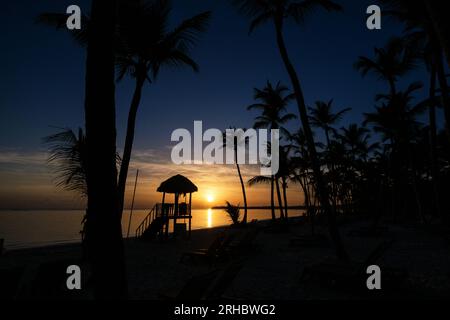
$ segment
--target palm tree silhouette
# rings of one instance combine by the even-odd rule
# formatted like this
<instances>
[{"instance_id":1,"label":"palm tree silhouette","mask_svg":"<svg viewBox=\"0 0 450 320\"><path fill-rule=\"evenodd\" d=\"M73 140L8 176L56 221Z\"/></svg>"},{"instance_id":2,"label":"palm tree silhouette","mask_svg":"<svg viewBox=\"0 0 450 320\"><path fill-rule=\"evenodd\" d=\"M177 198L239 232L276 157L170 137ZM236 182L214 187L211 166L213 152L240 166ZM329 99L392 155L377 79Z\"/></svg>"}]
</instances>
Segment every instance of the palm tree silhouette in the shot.
<instances>
[{"instance_id":1,"label":"palm tree silhouette","mask_svg":"<svg viewBox=\"0 0 450 320\"><path fill-rule=\"evenodd\" d=\"M330 235L334 241L337 256L343 259L347 259L347 254L342 243L335 219L335 213L329 201L328 191L318 162L318 158L311 128L308 119L306 104L298 75L290 59L285 43L283 35L284 22L288 19L290 19L297 23L303 22L308 15L317 8L322 8L328 11L340 11L342 7L330 0L307 0L301 1L279 0L233 0L233 2L244 15L251 19L250 30L251 33L256 27L268 22L272 22L275 28L277 45L283 62L292 84L303 129L305 133L314 174L321 205L328 218Z\"/></svg>"},{"instance_id":2,"label":"palm tree silhouette","mask_svg":"<svg viewBox=\"0 0 450 320\"><path fill-rule=\"evenodd\" d=\"M197 44L199 35L206 30L211 15L210 11L204 12L183 21L171 31L167 31L168 22L171 11L170 1L166 0L132 3L126 7L128 14L121 16L119 27L119 44L117 50L118 81L126 75L131 76L135 81L135 89L129 110L125 142L119 176L118 189L120 200L119 206L122 212L129 165L134 138L137 112L140 104L143 85L146 81L150 83L156 79L162 67L178 67L187 66L192 68L196 73L199 69L197 64L190 56L191 49Z\"/></svg>"},{"instance_id":3,"label":"palm tree silhouette","mask_svg":"<svg viewBox=\"0 0 450 320\"><path fill-rule=\"evenodd\" d=\"M47 162L51 164L56 175L55 181L57 186L69 191L77 192L83 198L87 197L87 140L82 128L79 128L77 134L71 129L64 129L57 133L47 136L43 138L43 143L48 146L49 156ZM83 256L87 259L86 236L86 230L87 212L81 221L82 227ZM116 158L117 165L120 165L121 159L117 153Z\"/></svg>"},{"instance_id":4,"label":"palm tree silhouette","mask_svg":"<svg viewBox=\"0 0 450 320\"><path fill-rule=\"evenodd\" d=\"M447 136L450 142L450 90L447 81L444 64L444 51L446 51L448 61L450 61L449 43L443 33L449 33L442 28L442 15L435 11L441 4L432 4L427 1L388 0L387 0L382 0L388 14L404 24L406 36L404 37L413 41L409 47L427 48L430 54L433 67L429 70L436 72L437 79L440 87L442 104L444 108L444 113L446 124L446 130Z\"/></svg>"},{"instance_id":5,"label":"palm tree silhouette","mask_svg":"<svg viewBox=\"0 0 450 320\"><path fill-rule=\"evenodd\" d=\"M406 181L412 177L412 185L419 215L425 220L420 199L420 195L418 190L417 173L412 155L411 144L418 135L421 125L421 123L416 120L416 116L424 111L422 103L412 105L413 98L412 94L423 87L420 83L413 83L404 91L399 91L394 95L389 94L385 95L378 95L377 100L381 101L382 105L376 108L376 113L365 113L366 118L365 123L371 123L375 132L379 132L383 134L383 140L390 140L391 144L391 159L394 159L397 167L393 168L394 171L403 172L403 180ZM401 162L402 155L406 155L407 162L402 167ZM407 172L403 168L406 168Z\"/></svg>"},{"instance_id":6,"label":"palm tree silhouette","mask_svg":"<svg viewBox=\"0 0 450 320\"><path fill-rule=\"evenodd\" d=\"M262 89L255 88L253 98L258 102L247 107L247 110L258 110L262 112L262 115L257 117L253 127L256 129L265 128L269 130L274 129L279 129L282 136L287 137L289 136L289 132L282 126L289 121L296 118L295 114L289 113L284 114L289 103L295 98L293 94L289 94L288 88L279 82L274 86L267 80L266 86Z\"/></svg>"},{"instance_id":7,"label":"palm tree silhouette","mask_svg":"<svg viewBox=\"0 0 450 320\"><path fill-rule=\"evenodd\" d=\"M49 153L48 162L55 166L54 170L56 174L56 185L61 187L69 191L74 191L83 197L87 196L86 175L87 166L86 141L86 137L82 129L80 127L77 133L70 129L65 129L60 132L48 136L43 138L43 142L48 146Z\"/></svg>"},{"instance_id":8,"label":"palm tree silhouette","mask_svg":"<svg viewBox=\"0 0 450 320\"><path fill-rule=\"evenodd\" d=\"M388 82L390 87L390 93L395 96L396 90L396 83L399 77L403 76L418 66L419 53L410 46L406 46L404 40L400 38L391 38L383 48L374 48L374 58L372 59L362 56L360 56L354 66L357 70L361 72L362 76L372 73L380 79Z\"/></svg>"},{"instance_id":9,"label":"palm tree silhouette","mask_svg":"<svg viewBox=\"0 0 450 320\"><path fill-rule=\"evenodd\" d=\"M91 8L92 15L87 43L85 98L85 123L87 147L87 155L86 159L87 167L86 174L88 202L87 207L87 231L89 254L92 263L96 297L104 299L118 299L127 297L127 287L121 221L118 206L116 156L115 92L114 77L115 60L114 39L116 28L116 19L117 1L113 0L108 2L93 0Z\"/></svg>"},{"instance_id":10,"label":"palm tree silhouette","mask_svg":"<svg viewBox=\"0 0 450 320\"><path fill-rule=\"evenodd\" d=\"M244 203L244 215L242 219L242 224L246 224L247 222L248 209L246 193L245 186L242 176L239 163L238 162L238 146L246 146L247 142L244 135L245 128L244 130L237 130L234 128L229 128L234 130L235 134L233 136L229 135L225 132L223 132L223 147L233 146L232 151L234 155L234 159L240 182Z\"/></svg>"},{"instance_id":11,"label":"palm tree silhouette","mask_svg":"<svg viewBox=\"0 0 450 320\"><path fill-rule=\"evenodd\" d=\"M346 108L335 113L332 112L332 107L333 99L328 102L318 101L315 103L313 108L309 108L310 114L310 121L311 125L315 127L320 128L324 131L326 139L328 146L330 143L330 133L335 133L336 131L333 126L337 124L342 118L344 114L351 110L351 108Z\"/></svg>"},{"instance_id":12,"label":"palm tree silhouette","mask_svg":"<svg viewBox=\"0 0 450 320\"><path fill-rule=\"evenodd\" d=\"M332 152L331 147L331 142L330 133L336 134L336 130L333 126L337 124L342 118L345 113L351 110L350 108L346 108L336 113L332 113L332 105L333 101L332 98L329 102L317 101L312 108L309 108L310 114L310 122L312 126L320 128L324 130L325 135L327 144L326 147L326 153L328 153L328 159L332 160L333 157L330 156ZM329 181L331 185L331 194L332 202L336 211L337 207L337 187L335 179L333 179L337 174L335 171L335 166L333 161L329 161L328 166L328 173Z\"/></svg>"},{"instance_id":13,"label":"palm tree silhouette","mask_svg":"<svg viewBox=\"0 0 450 320\"><path fill-rule=\"evenodd\" d=\"M289 131L282 126L289 121L297 117L291 113L285 113L288 105L295 98L294 95L289 93L289 89L278 81L275 86L267 80L266 86L262 89L254 88L254 99L259 102L247 107L247 110L257 110L261 111L262 115L255 118L254 129L264 128L269 130L276 129L280 130L281 136L286 138L290 136ZM283 211L278 176L272 176L270 181L271 185L271 201L272 217L275 217L274 208L274 198L273 200L274 185L276 186L277 196L279 201L280 215L282 217L284 216ZM249 184L252 185L256 183L265 183L268 181L261 177L255 179L250 179Z\"/></svg>"},{"instance_id":14,"label":"palm tree silhouette","mask_svg":"<svg viewBox=\"0 0 450 320\"><path fill-rule=\"evenodd\" d=\"M156 80L162 67L179 67L188 66L198 73L199 67L190 55L191 50L198 42L200 34L206 31L211 14L209 11L201 13L183 21L177 26L168 32L168 27L171 10L170 0L146 1L119 1L120 7L120 13L117 20L114 37L114 47L116 59L117 75L117 81L121 80L128 75L135 80L135 87L129 109L125 141L118 181L119 211L121 216L123 210L126 184L133 145L137 113L141 101L142 91L145 82L151 83ZM64 28L67 15L55 13L46 13L38 16L37 21L57 28ZM71 33L79 45L86 46L91 26L91 17L84 15L82 21L86 27Z\"/></svg>"}]
</instances>

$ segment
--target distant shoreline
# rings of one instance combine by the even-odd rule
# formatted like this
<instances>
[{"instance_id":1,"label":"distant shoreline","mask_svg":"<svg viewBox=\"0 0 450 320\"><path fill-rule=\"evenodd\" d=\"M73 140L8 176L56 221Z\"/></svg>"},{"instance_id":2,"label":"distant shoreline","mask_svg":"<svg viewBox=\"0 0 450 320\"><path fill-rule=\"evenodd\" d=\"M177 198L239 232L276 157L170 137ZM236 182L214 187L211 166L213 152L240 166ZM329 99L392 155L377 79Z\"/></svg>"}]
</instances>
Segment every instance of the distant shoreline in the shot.
<instances>
[{"instance_id":1,"label":"distant shoreline","mask_svg":"<svg viewBox=\"0 0 450 320\"><path fill-rule=\"evenodd\" d=\"M247 206L247 209L256 210L269 210L273 207L269 206ZM303 210L307 207L300 205L296 206L288 206L288 209L299 210ZM217 209L215 210L221 209L225 209L228 207L226 206L214 206L210 209ZM279 210L280 208L279 206L275 206L274 208L275 210ZM244 209L244 207L243 206L239 206L240 209Z\"/></svg>"}]
</instances>

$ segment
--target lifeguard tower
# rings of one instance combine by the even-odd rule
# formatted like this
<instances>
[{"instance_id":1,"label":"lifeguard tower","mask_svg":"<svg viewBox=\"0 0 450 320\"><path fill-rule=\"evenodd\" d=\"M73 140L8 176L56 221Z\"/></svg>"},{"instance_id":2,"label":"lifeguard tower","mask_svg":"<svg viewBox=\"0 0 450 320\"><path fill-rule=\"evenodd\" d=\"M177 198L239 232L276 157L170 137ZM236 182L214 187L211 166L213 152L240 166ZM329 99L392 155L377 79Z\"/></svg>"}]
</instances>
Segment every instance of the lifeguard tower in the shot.
<instances>
[{"instance_id":1,"label":"lifeguard tower","mask_svg":"<svg viewBox=\"0 0 450 320\"><path fill-rule=\"evenodd\" d=\"M175 175L160 184L157 191L162 193L162 202L154 205L154 206L136 230L136 237L144 239L152 239L157 237L161 238L168 238L171 225L172 220L172 229L174 237L178 236L181 234L187 234L190 238L191 230L191 223L192 217L191 213L192 201L192 193L197 192L199 188L187 178L181 175ZM174 194L173 203L167 202L166 194ZM184 201L180 202L182 196Z\"/></svg>"}]
</instances>

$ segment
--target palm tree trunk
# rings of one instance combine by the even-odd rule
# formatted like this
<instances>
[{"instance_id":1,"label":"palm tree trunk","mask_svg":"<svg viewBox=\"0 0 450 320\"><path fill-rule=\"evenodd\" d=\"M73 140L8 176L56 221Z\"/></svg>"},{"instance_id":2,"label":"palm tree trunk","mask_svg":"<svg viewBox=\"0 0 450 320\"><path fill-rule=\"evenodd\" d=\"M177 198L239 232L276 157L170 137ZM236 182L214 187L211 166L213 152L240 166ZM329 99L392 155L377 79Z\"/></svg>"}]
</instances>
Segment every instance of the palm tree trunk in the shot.
<instances>
[{"instance_id":1,"label":"palm tree trunk","mask_svg":"<svg viewBox=\"0 0 450 320\"><path fill-rule=\"evenodd\" d=\"M115 68L114 38L117 1L106 1L92 0L91 19L87 49L85 97L85 118L87 149L87 168L86 172L87 192L87 223L86 227L89 258L92 264L95 293L95 297L101 299L116 299L125 298L127 294L127 287L124 257L124 252L120 217L118 208L116 153L115 100L114 66Z\"/></svg>"},{"instance_id":2,"label":"palm tree trunk","mask_svg":"<svg viewBox=\"0 0 450 320\"><path fill-rule=\"evenodd\" d=\"M430 151L431 171L434 195L434 208L438 216L442 217L442 214L440 208L439 181L437 157L437 143L436 114L434 102L436 86L436 70L434 62L432 62L430 73L430 90L429 94L431 103L429 107L430 136Z\"/></svg>"},{"instance_id":3,"label":"palm tree trunk","mask_svg":"<svg viewBox=\"0 0 450 320\"><path fill-rule=\"evenodd\" d=\"M307 215L310 219L311 229L312 235L314 235L314 220L313 209L311 205L309 192L308 189L309 187L306 180L306 178L303 182L301 177L300 176L299 181L302 187L304 194L304 204L306 209L306 213Z\"/></svg>"},{"instance_id":4,"label":"palm tree trunk","mask_svg":"<svg viewBox=\"0 0 450 320\"><path fill-rule=\"evenodd\" d=\"M145 77L136 77L136 84L135 89L130 107L128 116L127 129L124 148L120 169L118 184L119 206L119 212L121 218L124 206L125 191L128 172L131 156L134 139L135 127L137 113L141 98L142 90L143 85L145 81Z\"/></svg>"},{"instance_id":5,"label":"palm tree trunk","mask_svg":"<svg viewBox=\"0 0 450 320\"><path fill-rule=\"evenodd\" d=\"M287 183L285 178L283 176L282 181L283 198L284 202L284 217L287 221L288 217L288 210L287 193Z\"/></svg>"},{"instance_id":6,"label":"palm tree trunk","mask_svg":"<svg viewBox=\"0 0 450 320\"><path fill-rule=\"evenodd\" d=\"M276 220L275 210L274 195L274 177L272 174L271 179L271 211L272 221Z\"/></svg>"},{"instance_id":7,"label":"palm tree trunk","mask_svg":"<svg viewBox=\"0 0 450 320\"><path fill-rule=\"evenodd\" d=\"M330 195L332 203L334 207L334 211L337 212L337 198L336 191L337 189L335 184L334 175L335 170L334 165L334 164L330 158L330 162L329 171L331 179L329 180L331 185L331 195ZM327 144L327 149L329 153L330 150L330 142L329 129L325 127L325 132Z\"/></svg>"},{"instance_id":8,"label":"palm tree trunk","mask_svg":"<svg viewBox=\"0 0 450 320\"><path fill-rule=\"evenodd\" d=\"M348 259L347 253L343 245L336 222L335 213L330 205L328 192L319 164L311 128L309 123L303 94L297 74L289 58L285 45L282 32L282 17L279 21L275 21L276 37L279 50L283 61L292 83L303 128L308 146L309 155L311 160L312 167L317 186L317 190L321 206L327 216L330 235L333 240L336 250L336 254L339 259Z\"/></svg>"},{"instance_id":9,"label":"palm tree trunk","mask_svg":"<svg viewBox=\"0 0 450 320\"><path fill-rule=\"evenodd\" d=\"M277 194L278 202L280 213L280 219L284 219L283 206L282 200L281 199L281 195L279 183L278 178L276 178L275 182Z\"/></svg>"},{"instance_id":10,"label":"palm tree trunk","mask_svg":"<svg viewBox=\"0 0 450 320\"><path fill-rule=\"evenodd\" d=\"M235 152L236 156L236 165L240 181L243 195L244 203L244 217L243 215L242 223L245 224L247 223L247 200L246 195L244 182L241 174L240 167L237 161L237 152Z\"/></svg>"},{"instance_id":11,"label":"palm tree trunk","mask_svg":"<svg viewBox=\"0 0 450 320\"><path fill-rule=\"evenodd\" d=\"M392 97L396 95L396 87L395 80L393 78L389 78L388 80L390 88L390 92Z\"/></svg>"},{"instance_id":12,"label":"palm tree trunk","mask_svg":"<svg viewBox=\"0 0 450 320\"><path fill-rule=\"evenodd\" d=\"M450 38L448 20L446 13L447 12L445 4L438 1L425 1L424 2L426 6L429 17L433 24L433 29L439 42L445 53L447 58L447 64L450 68Z\"/></svg>"},{"instance_id":13,"label":"palm tree trunk","mask_svg":"<svg viewBox=\"0 0 450 320\"><path fill-rule=\"evenodd\" d=\"M435 57L437 77L441 91L441 97L444 111L444 115L446 124L445 125L445 129L450 142L450 101L448 84L447 83L443 61L442 51L436 45L435 50Z\"/></svg>"}]
</instances>

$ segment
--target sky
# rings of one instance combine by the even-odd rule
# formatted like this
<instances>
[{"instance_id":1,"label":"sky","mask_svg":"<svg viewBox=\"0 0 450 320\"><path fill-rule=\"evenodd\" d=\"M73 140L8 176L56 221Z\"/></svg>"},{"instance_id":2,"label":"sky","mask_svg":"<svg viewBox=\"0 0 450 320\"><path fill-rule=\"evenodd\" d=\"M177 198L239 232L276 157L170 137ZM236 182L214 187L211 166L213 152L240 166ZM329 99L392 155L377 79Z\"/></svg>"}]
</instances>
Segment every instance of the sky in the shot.
<instances>
[{"instance_id":1,"label":"sky","mask_svg":"<svg viewBox=\"0 0 450 320\"><path fill-rule=\"evenodd\" d=\"M233 8L228 1L204 0L174 0L170 24L175 25L183 19L207 10L212 10L212 19L208 29L192 52L193 59L200 65L200 73L195 73L188 69L163 69L155 83L145 85L137 120L134 146L128 181L126 202L129 206L136 169L140 170L135 207L148 208L161 197L156 191L158 184L176 173L186 174L200 189L194 197L194 206L201 207L224 204L225 200L242 203L239 182L234 166L204 165L174 165L170 160L172 131L180 127L193 131L193 120L202 120L204 128L216 128L223 130L231 126L242 128L251 127L258 112L245 111L252 102L253 88L262 88L268 80L272 82L280 81L289 86L289 80L279 55L272 26L267 24L248 36L248 21ZM46 12L64 12L68 5L77 4L85 14L89 12L90 1L72 0L17 0L2 4L0 15L0 33L3 45L0 55L3 75L0 79L0 209L59 209L82 208L85 202L76 194L63 191L55 186L53 173L46 161L48 155L41 138L58 131L58 127L75 129L83 126L85 51L71 39L67 32L36 24L35 19L38 14ZM337 0L345 9L339 13L326 13L319 10L300 26L288 23L285 29L285 38L289 53L299 75L308 105L312 105L316 100L332 100L336 109L352 108L340 125L362 123L363 113L374 110L374 94L387 92L387 85L373 77L362 78L352 66L359 55L371 56L375 47L380 47L392 36L401 34L401 26L382 16L382 29L370 31L366 27L366 8L374 2L365 0ZM126 79L116 84L117 146L120 153L123 145L127 114L134 86L132 80ZM268 205L269 193L267 186L249 188L249 205ZM426 82L427 76L425 70L419 69L400 82L400 88L417 79ZM288 192L290 204L303 204L299 186L291 185ZM243 166L244 179L248 179L259 172L256 166ZM298 121L292 121L287 127L293 131L298 127ZM297 114L296 107L293 103L288 111ZM206 203L207 196L213 196L214 202Z\"/></svg>"}]
</instances>

